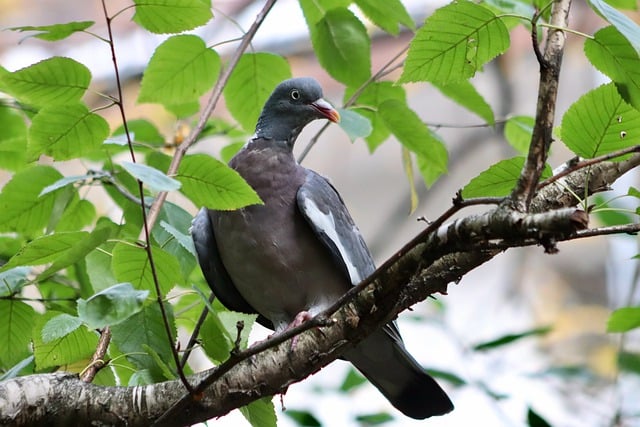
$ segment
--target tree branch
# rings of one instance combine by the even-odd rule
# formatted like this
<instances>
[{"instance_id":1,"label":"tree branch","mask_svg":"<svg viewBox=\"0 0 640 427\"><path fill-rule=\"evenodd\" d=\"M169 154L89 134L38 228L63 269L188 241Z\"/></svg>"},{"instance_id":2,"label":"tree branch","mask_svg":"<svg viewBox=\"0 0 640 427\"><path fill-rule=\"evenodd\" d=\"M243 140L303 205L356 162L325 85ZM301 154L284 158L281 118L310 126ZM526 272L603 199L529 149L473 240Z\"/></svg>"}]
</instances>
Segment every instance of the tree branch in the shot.
<instances>
[{"instance_id":1,"label":"tree branch","mask_svg":"<svg viewBox=\"0 0 640 427\"><path fill-rule=\"evenodd\" d=\"M551 24L556 28L548 29L547 40L544 53L541 57L537 54L540 65L540 76L536 117L528 156L517 184L511 196L511 203L515 209L523 212L527 211L533 197L542 172L545 166L549 149L551 145L560 70L561 66L564 44L566 37L564 33L560 28L568 26L568 14L572 0L554 0L551 15ZM537 40L533 38L534 47L537 52ZM531 27L536 29L535 22Z\"/></svg>"},{"instance_id":2,"label":"tree branch","mask_svg":"<svg viewBox=\"0 0 640 427\"><path fill-rule=\"evenodd\" d=\"M487 249L474 243L474 233L481 232L484 239L505 241L511 246L519 246L521 242L529 244L580 237L590 232L576 232L585 224L579 212L577 220L573 217L578 210L567 208L576 204L575 198L558 193L569 193L564 185L570 186L577 194L588 194L608 188L619 177L640 161L640 154L622 162L607 162L574 172L555 183L540 190L530 206L538 212L559 209L548 213L531 214L513 213L503 206L485 213L455 221L412 241L377 270L356 293L343 300L339 309L331 315L331 325L311 328L298 336L294 353L289 341L278 340L278 336L266 341L260 352L233 365L201 394L189 399L179 419L168 420L166 425L183 425L219 416L261 397L285 392L289 385L315 372L338 357L342 352L394 317L401 311L437 292L445 292L449 283L458 281L468 272L502 252L504 248ZM76 425L98 420L115 425L143 426L152 423L185 395L179 380L145 386L129 387L102 387L81 382L76 375L56 373L19 377L0 383L0 424L25 425ZM188 378L193 385L202 382L213 371L204 371ZM618 231L628 232L627 228Z\"/></svg>"}]
</instances>

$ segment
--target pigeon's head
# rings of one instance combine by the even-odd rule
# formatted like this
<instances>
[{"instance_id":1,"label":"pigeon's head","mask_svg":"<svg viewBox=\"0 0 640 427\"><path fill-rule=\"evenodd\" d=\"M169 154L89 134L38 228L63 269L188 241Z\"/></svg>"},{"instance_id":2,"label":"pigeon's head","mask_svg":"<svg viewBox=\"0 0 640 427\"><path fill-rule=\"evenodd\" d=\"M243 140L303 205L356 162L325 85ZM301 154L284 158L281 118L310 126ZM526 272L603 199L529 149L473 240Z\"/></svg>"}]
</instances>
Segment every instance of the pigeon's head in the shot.
<instances>
[{"instance_id":1,"label":"pigeon's head","mask_svg":"<svg viewBox=\"0 0 640 427\"><path fill-rule=\"evenodd\" d=\"M322 98L322 89L317 81L312 78L305 77L285 80L277 86L265 104L256 127L256 137L287 141L292 145L302 129L313 120L325 118L333 122L338 122L340 118L339 114L327 101Z\"/></svg>"}]
</instances>

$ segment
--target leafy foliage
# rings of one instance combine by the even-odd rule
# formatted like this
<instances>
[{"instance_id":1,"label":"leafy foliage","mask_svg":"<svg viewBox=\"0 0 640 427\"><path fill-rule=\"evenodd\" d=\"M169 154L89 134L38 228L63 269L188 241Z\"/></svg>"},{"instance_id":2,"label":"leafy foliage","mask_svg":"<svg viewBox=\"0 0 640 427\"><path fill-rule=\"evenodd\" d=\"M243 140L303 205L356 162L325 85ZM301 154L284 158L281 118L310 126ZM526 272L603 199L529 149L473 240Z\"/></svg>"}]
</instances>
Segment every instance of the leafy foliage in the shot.
<instances>
[{"instance_id":1,"label":"leafy foliage","mask_svg":"<svg viewBox=\"0 0 640 427\"><path fill-rule=\"evenodd\" d=\"M102 371L94 382L105 385L147 384L177 377L171 347L176 343L178 326L190 332L203 309L210 311L200 330L200 348L213 363L223 363L237 346L245 349L255 316L229 312L217 302L209 304L204 278L196 265L195 250L188 231L195 207L231 210L262 203L255 191L226 163L253 130L265 100L280 81L292 75L287 57L256 50L242 55L222 91L231 119L208 119L198 141L211 137L224 141L219 160L208 154L186 154L175 174L167 175L174 150L197 124L193 116L200 108L201 98L217 83L227 52L195 33L183 34L213 20L211 0L133 0L133 23L152 33L169 35L156 47L142 78L137 102L158 104L180 118L185 131L166 136L167 125L152 118L132 118L125 104L93 81L90 68L71 58L54 56L12 72L0 66L0 91L7 96L0 103L0 167L8 178L0 193L0 379L54 369L81 371L96 348L100 329L110 326L113 336L105 358L112 361L110 369ZM345 88L341 128L356 145L363 139L371 153L393 137L399 143L414 208L418 203L414 170L429 187L448 171L449 148L436 129L407 102L408 82L427 82L453 102L476 115L489 126L503 122L470 79L510 47L510 29L522 24L530 28L533 11L540 11L539 32L550 15L546 0L453 1L432 13L418 28L401 0L300 0L315 55L325 72ZM590 6L610 24L584 41L586 59L613 81L589 92L576 101L563 116L560 132L564 144L577 156L591 158L640 144L640 27L617 9L638 7L633 0L589 0ZM522 172L523 156L499 161L476 176L461 190L463 198L507 196ZM108 37L92 20L9 28L49 42L85 37ZM398 78L394 80L393 61L379 70L371 56L372 39L380 30L395 36L403 31L412 38ZM509 117L504 128L504 139L522 156L528 153L535 118L526 115ZM252 426L274 426L277 420L271 399L261 399L240 410ZM640 327L639 307L628 306L611 313L607 331L624 333ZM148 242L139 242L149 205L159 192L171 192L172 201L163 203ZM522 339L547 334L548 328L536 328L474 345L476 353L506 346ZM459 388L471 382L456 373L431 369L427 372ZM339 388L346 394L367 381L351 369ZM321 425L311 412L290 410L284 413L302 425ZM640 372L637 354L620 352L620 367L630 372ZM357 416L359 424L385 424L393 416L382 412ZM633 222L637 213L603 213L601 217L613 224ZM549 425L531 408L527 414L528 425ZM157 300L162 300L168 314L164 319ZM237 322L245 325L237 343ZM83 170L68 174L67 164ZM101 187L100 201L96 202L95 187ZM34 293L39 302L24 301ZM553 174L547 166L542 178ZM108 85L115 86L115 74Z\"/></svg>"}]
</instances>

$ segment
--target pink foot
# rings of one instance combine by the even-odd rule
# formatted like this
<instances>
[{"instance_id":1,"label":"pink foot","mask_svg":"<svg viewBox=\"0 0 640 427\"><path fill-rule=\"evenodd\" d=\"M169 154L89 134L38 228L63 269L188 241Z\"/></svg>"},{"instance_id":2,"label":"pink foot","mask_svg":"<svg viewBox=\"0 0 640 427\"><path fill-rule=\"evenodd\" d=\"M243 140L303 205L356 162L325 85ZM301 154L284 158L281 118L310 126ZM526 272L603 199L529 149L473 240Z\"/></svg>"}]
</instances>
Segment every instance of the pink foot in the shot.
<instances>
[{"instance_id":1,"label":"pink foot","mask_svg":"<svg viewBox=\"0 0 640 427\"><path fill-rule=\"evenodd\" d=\"M308 311L300 311L296 316L292 322L287 326L285 330L288 330L295 327L299 326L313 317ZM292 352L294 350L298 340L298 335L292 338L291 348Z\"/></svg>"}]
</instances>

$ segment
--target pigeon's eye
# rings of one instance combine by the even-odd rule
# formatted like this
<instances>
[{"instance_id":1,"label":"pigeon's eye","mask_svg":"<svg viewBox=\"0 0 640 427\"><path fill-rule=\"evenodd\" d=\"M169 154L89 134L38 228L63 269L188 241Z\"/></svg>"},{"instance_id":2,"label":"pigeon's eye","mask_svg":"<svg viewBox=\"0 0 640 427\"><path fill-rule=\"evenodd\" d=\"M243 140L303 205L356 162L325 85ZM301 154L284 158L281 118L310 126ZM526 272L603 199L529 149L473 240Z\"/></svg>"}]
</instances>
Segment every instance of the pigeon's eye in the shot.
<instances>
[{"instance_id":1,"label":"pigeon's eye","mask_svg":"<svg viewBox=\"0 0 640 427\"><path fill-rule=\"evenodd\" d=\"M293 89L290 93L290 96L292 100L296 100L300 99L300 94L298 90L297 89Z\"/></svg>"}]
</instances>

